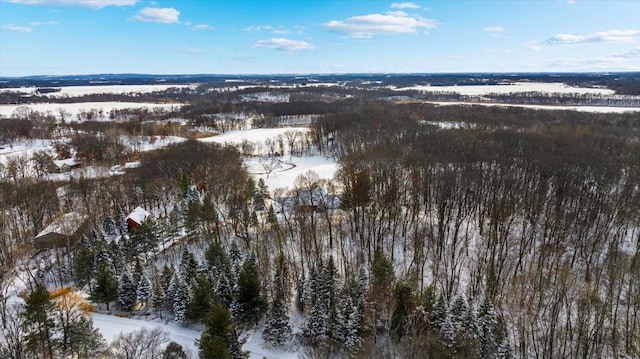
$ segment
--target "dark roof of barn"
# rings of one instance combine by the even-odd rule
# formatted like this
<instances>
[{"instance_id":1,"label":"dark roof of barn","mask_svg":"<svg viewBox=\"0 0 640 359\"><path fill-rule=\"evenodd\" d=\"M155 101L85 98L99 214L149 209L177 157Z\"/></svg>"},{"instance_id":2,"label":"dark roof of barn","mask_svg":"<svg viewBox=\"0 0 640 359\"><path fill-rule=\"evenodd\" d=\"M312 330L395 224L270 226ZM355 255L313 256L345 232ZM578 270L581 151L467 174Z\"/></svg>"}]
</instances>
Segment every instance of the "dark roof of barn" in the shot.
<instances>
[{"instance_id":1,"label":"dark roof of barn","mask_svg":"<svg viewBox=\"0 0 640 359\"><path fill-rule=\"evenodd\" d=\"M67 236L71 236L84 224L88 217L87 215L76 212L70 212L61 216L56 219L51 223L35 237L36 239L43 236L53 233L59 234Z\"/></svg>"}]
</instances>

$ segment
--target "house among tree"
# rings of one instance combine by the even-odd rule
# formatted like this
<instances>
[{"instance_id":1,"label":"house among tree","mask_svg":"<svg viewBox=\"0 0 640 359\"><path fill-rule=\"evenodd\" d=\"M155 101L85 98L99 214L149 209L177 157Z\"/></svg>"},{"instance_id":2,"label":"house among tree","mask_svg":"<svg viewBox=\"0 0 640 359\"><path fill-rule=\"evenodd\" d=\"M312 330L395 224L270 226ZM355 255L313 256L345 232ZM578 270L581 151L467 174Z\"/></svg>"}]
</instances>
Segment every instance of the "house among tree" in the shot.
<instances>
[{"instance_id":1,"label":"house among tree","mask_svg":"<svg viewBox=\"0 0 640 359\"><path fill-rule=\"evenodd\" d=\"M138 206L128 215L126 219L128 231L131 232L131 230L139 226L152 215L140 206Z\"/></svg>"},{"instance_id":2,"label":"house among tree","mask_svg":"<svg viewBox=\"0 0 640 359\"><path fill-rule=\"evenodd\" d=\"M51 223L34 238L34 246L39 249L48 249L56 247L67 247L81 238L79 237L88 230L88 216L77 212L69 212L57 218Z\"/></svg>"},{"instance_id":3,"label":"house among tree","mask_svg":"<svg viewBox=\"0 0 640 359\"><path fill-rule=\"evenodd\" d=\"M76 159L70 158L66 158L68 159L56 160L52 162L49 167L49 172L54 173L61 173L68 172L72 169L80 168L80 163L75 160Z\"/></svg>"}]
</instances>

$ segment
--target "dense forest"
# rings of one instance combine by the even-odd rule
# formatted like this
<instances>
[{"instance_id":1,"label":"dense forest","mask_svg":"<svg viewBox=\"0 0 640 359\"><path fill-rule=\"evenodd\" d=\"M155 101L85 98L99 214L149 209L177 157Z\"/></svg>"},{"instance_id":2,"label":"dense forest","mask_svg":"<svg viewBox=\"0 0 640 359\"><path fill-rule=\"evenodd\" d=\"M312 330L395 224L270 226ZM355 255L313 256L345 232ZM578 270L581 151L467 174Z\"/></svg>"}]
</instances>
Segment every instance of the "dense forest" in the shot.
<instances>
[{"instance_id":1,"label":"dense forest","mask_svg":"<svg viewBox=\"0 0 640 359\"><path fill-rule=\"evenodd\" d=\"M414 101L395 101L386 89L271 89L289 97L287 102L263 102L242 97L265 88L228 93L201 88L196 95L187 90L141 95L140 102L163 97L190 103L170 112L122 111L73 122L27 111L0 121L1 142L57 138L58 157L73 152L86 163L110 166L134 160L140 164L121 175L63 181L25 175L28 165L45 172L46 154L14 160L0 166L0 312L3 325L0 356L15 358L101 357L144 358L122 354L132 342L147 343L157 358L184 358L178 344L158 349L162 333L141 333L106 344L81 308L122 315L150 315L203 331L198 344L200 358L243 358L241 333L260 328L265 342L274 347L299 346L303 358L632 358L640 356L640 120L638 113L604 114L477 106L440 106ZM242 160L256 152L250 145L226 146L196 140L202 132L219 133L246 128L249 116L254 127L275 127L297 115L307 115L310 130L303 134L289 133L271 146L268 157L288 151L298 156L323 155L339 162L335 178L325 179L310 171L298 177L289 189L268 188L264 181L249 174ZM34 249L32 239L56 218L70 210L87 214L89 226L77 242L45 251ZM153 152L133 151L122 141L122 136L178 136L190 139ZM126 215L139 206L155 215L134 229L127 228ZM545 103L543 98L570 104L578 100L530 94L520 96L521 103ZM22 307L9 300L14 279L23 273ZM583 97L580 104L602 104L593 96ZM75 291L89 293L88 298L70 298ZM113 121L91 121L109 115ZM108 101L122 100L118 95L109 95Z\"/></svg>"}]
</instances>

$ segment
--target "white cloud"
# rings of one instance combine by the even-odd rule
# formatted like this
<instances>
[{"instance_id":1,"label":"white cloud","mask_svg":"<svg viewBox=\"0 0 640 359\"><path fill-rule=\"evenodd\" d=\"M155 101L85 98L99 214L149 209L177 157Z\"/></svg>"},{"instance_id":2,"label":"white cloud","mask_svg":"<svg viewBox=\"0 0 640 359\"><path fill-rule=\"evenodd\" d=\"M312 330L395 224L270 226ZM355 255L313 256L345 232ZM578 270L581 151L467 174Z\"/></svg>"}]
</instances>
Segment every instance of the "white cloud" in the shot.
<instances>
[{"instance_id":1,"label":"white cloud","mask_svg":"<svg viewBox=\"0 0 640 359\"><path fill-rule=\"evenodd\" d=\"M33 32L34 28L39 26L48 25L58 25L58 21L43 21L39 22L31 22L27 25L22 25L24 26L10 24L6 25L1 25L0 28L5 30L25 33L29 33Z\"/></svg>"},{"instance_id":2,"label":"white cloud","mask_svg":"<svg viewBox=\"0 0 640 359\"><path fill-rule=\"evenodd\" d=\"M259 25L257 26L250 26L245 28L244 30L247 32L261 31L264 30L269 31L273 30L273 27L270 25Z\"/></svg>"},{"instance_id":3,"label":"white cloud","mask_svg":"<svg viewBox=\"0 0 640 359\"><path fill-rule=\"evenodd\" d=\"M483 29L485 32L494 33L498 33L503 31L504 29L503 27L499 26L488 26L490 27L486 27Z\"/></svg>"},{"instance_id":4,"label":"white cloud","mask_svg":"<svg viewBox=\"0 0 640 359\"><path fill-rule=\"evenodd\" d=\"M375 35L382 34L391 34L414 33L421 29L434 29L438 24L435 20L423 18L423 17L405 14L371 14L367 15L351 17L344 20L332 20L322 25L329 29L340 33L344 33L356 38L369 38Z\"/></svg>"},{"instance_id":5,"label":"white cloud","mask_svg":"<svg viewBox=\"0 0 640 359\"><path fill-rule=\"evenodd\" d=\"M604 70L608 71L623 70L636 70L640 69L637 62L632 60L640 59L640 46L637 46L629 51L592 58L554 58L545 60L545 63L550 66L568 68L585 71L592 70Z\"/></svg>"},{"instance_id":6,"label":"white cloud","mask_svg":"<svg viewBox=\"0 0 640 359\"><path fill-rule=\"evenodd\" d=\"M584 43L607 42L634 42L636 38L640 37L640 30L615 30L610 30L601 32L597 32L586 35L558 34L544 41L543 43L551 45L582 44Z\"/></svg>"},{"instance_id":7,"label":"white cloud","mask_svg":"<svg viewBox=\"0 0 640 359\"><path fill-rule=\"evenodd\" d=\"M409 14L401 10L398 10L394 11L387 11L386 13L387 15L400 16L409 16Z\"/></svg>"},{"instance_id":8,"label":"white cloud","mask_svg":"<svg viewBox=\"0 0 640 359\"><path fill-rule=\"evenodd\" d=\"M180 12L174 8L157 8L145 7L138 12L132 19L141 22L145 22L165 24L178 23L180 19L178 19Z\"/></svg>"},{"instance_id":9,"label":"white cloud","mask_svg":"<svg viewBox=\"0 0 640 359\"><path fill-rule=\"evenodd\" d=\"M392 3L391 8L400 9L420 9L420 6L414 3L410 2L406 2L402 3Z\"/></svg>"},{"instance_id":10,"label":"white cloud","mask_svg":"<svg viewBox=\"0 0 640 359\"><path fill-rule=\"evenodd\" d=\"M542 49L543 46L564 45L570 45L594 43L610 42L633 43L640 37L640 30L620 30L615 29L596 33L585 35L563 34L557 34L546 40L542 41L530 41L525 43L524 46L529 49L537 51Z\"/></svg>"},{"instance_id":11,"label":"white cloud","mask_svg":"<svg viewBox=\"0 0 640 359\"><path fill-rule=\"evenodd\" d=\"M9 25L0 25L1 29L10 31L26 33L31 33L33 30L33 28L29 26L18 26L11 24L7 24Z\"/></svg>"},{"instance_id":12,"label":"white cloud","mask_svg":"<svg viewBox=\"0 0 640 359\"><path fill-rule=\"evenodd\" d=\"M198 31L209 30L214 29L213 27L207 24L197 24L199 25L195 25L190 28L191 30Z\"/></svg>"},{"instance_id":13,"label":"white cloud","mask_svg":"<svg viewBox=\"0 0 640 359\"><path fill-rule=\"evenodd\" d=\"M571 5L575 4L575 0L567 0L567 4Z\"/></svg>"},{"instance_id":14,"label":"white cloud","mask_svg":"<svg viewBox=\"0 0 640 359\"><path fill-rule=\"evenodd\" d=\"M268 40L261 40L255 43L252 47L255 48L264 48L287 52L293 52L303 50L311 50L315 48L313 45L307 42L294 40L285 38L273 38Z\"/></svg>"},{"instance_id":15,"label":"white cloud","mask_svg":"<svg viewBox=\"0 0 640 359\"><path fill-rule=\"evenodd\" d=\"M10 2L15 3L27 5L50 5L73 6L86 7L96 9L101 9L108 6L130 6L136 4L140 0L10 0Z\"/></svg>"},{"instance_id":16,"label":"white cloud","mask_svg":"<svg viewBox=\"0 0 640 359\"><path fill-rule=\"evenodd\" d=\"M629 59L640 58L640 46L635 47L635 48L625 52L612 55L614 57L622 58L625 59Z\"/></svg>"},{"instance_id":17,"label":"white cloud","mask_svg":"<svg viewBox=\"0 0 640 359\"><path fill-rule=\"evenodd\" d=\"M276 27L269 25L260 25L256 26L250 26L243 29L247 32L269 31L274 34L279 35L284 35L289 33L291 32L287 29L286 29L281 26Z\"/></svg>"}]
</instances>

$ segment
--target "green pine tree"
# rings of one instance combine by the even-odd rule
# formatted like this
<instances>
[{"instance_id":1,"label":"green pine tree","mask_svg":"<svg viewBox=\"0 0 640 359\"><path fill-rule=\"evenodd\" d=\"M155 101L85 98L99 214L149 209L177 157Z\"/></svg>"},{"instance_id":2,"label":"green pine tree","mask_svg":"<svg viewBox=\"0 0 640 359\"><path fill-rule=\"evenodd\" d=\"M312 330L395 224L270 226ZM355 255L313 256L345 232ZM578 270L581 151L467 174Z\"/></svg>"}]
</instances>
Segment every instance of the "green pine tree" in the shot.
<instances>
[{"instance_id":1,"label":"green pine tree","mask_svg":"<svg viewBox=\"0 0 640 359\"><path fill-rule=\"evenodd\" d=\"M98 271L96 276L94 285L90 293L90 299L95 302L106 304L107 310L109 310L109 303L116 300L118 292L118 282L109 269L103 266Z\"/></svg>"},{"instance_id":2,"label":"green pine tree","mask_svg":"<svg viewBox=\"0 0 640 359\"><path fill-rule=\"evenodd\" d=\"M261 292L261 284L253 255L250 255L243 264L239 274L238 279L237 307L238 320L242 323L252 323L257 324L264 313L266 304Z\"/></svg>"},{"instance_id":3,"label":"green pine tree","mask_svg":"<svg viewBox=\"0 0 640 359\"><path fill-rule=\"evenodd\" d=\"M199 348L199 359L235 359L240 345L235 334L234 322L228 309L224 306L218 303L214 303L211 307L211 309L205 318L205 328L200 338L196 343ZM246 358L246 354L240 351L240 355Z\"/></svg>"},{"instance_id":4,"label":"green pine tree","mask_svg":"<svg viewBox=\"0 0 640 359\"><path fill-rule=\"evenodd\" d=\"M55 304L51 301L49 291L43 286L39 285L28 296L25 300L25 307L22 315L24 318L24 327L27 349L35 358L41 354L46 358L54 358L54 339L55 325L54 318Z\"/></svg>"}]
</instances>

